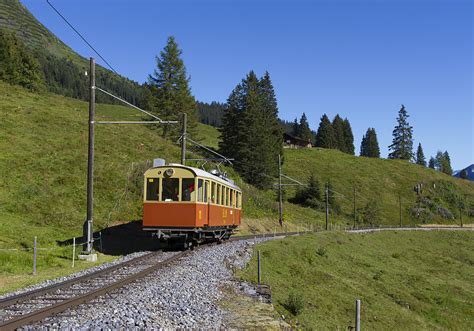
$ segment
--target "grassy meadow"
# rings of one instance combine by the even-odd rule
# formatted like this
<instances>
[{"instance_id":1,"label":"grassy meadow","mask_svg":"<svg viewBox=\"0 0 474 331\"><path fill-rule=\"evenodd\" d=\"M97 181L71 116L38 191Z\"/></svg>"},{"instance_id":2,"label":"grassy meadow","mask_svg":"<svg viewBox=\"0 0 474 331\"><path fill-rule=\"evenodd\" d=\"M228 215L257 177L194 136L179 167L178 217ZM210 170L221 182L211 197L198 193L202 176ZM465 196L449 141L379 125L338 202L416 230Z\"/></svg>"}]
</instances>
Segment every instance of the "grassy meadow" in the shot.
<instances>
[{"instance_id":1,"label":"grassy meadow","mask_svg":"<svg viewBox=\"0 0 474 331\"><path fill-rule=\"evenodd\" d=\"M472 330L474 326L474 317L472 305L474 301L474 231L386 231L366 234L336 232L318 233L272 241L257 245L262 257L262 282L272 288L273 303L279 315L284 315L287 322L304 329L327 330L345 330L350 326L354 326L355 300L359 298L362 302L361 315L362 329L371 330ZM245 280L256 282L257 274L256 253L248 267L238 275Z\"/></svg>"},{"instance_id":2,"label":"grassy meadow","mask_svg":"<svg viewBox=\"0 0 474 331\"><path fill-rule=\"evenodd\" d=\"M49 93L37 94L0 82L0 178L0 272L1 282L8 282L10 289L18 283L15 277L29 273L31 253L18 254L4 249L32 248L34 235L38 237L39 247L58 249L58 242L80 236L85 215L86 199L87 134L88 103ZM125 126L97 125L95 144L94 202L94 226L96 231L116 225L142 219L142 176L153 158L159 157L171 162L180 162L180 147L174 142L162 139L158 129L141 125ZM321 179L330 177L336 190L349 195L346 183L357 177L364 184L363 195L375 197L379 194L388 201L383 192L370 190L370 184L384 182L387 196L397 190L397 180L404 181L399 185L407 190L407 197L414 198L409 189L420 178L442 179L452 184L449 193L473 195L474 185L417 166L395 161L361 159L334 151L312 150L285 150L284 172L302 181L313 169ZM226 169L243 190L243 223L240 234L282 231L278 226L278 206L275 192L271 190L262 191L242 181L232 169ZM320 228L324 225L324 213L318 211L284 201L284 220L288 231L303 230L311 227ZM141 114L132 109L115 105L96 104L96 120L127 120L142 119ZM69 268L62 268L70 263L70 251L41 251L45 259L41 269L52 274L72 272ZM199 123L195 139L215 149L218 145L219 130ZM342 213L335 215L331 214L329 222L343 226L352 224L350 204L342 198ZM395 206L387 204L388 211L382 210L383 223L396 224L398 220ZM377 177L366 175L364 169L368 167ZM289 189L284 194L287 199L295 193ZM472 222L466 216L465 223Z\"/></svg>"}]
</instances>

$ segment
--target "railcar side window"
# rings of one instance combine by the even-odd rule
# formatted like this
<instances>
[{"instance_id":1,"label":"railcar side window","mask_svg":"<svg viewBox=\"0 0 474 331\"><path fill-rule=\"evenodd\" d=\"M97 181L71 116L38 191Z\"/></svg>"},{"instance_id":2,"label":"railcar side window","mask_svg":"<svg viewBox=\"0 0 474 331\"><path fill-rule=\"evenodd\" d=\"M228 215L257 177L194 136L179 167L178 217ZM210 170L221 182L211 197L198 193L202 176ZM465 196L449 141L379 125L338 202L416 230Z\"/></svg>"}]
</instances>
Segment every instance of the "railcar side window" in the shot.
<instances>
[{"instance_id":1,"label":"railcar side window","mask_svg":"<svg viewBox=\"0 0 474 331\"><path fill-rule=\"evenodd\" d=\"M157 178L147 178L146 195L146 200L151 201L158 201L158 196L159 180L161 179Z\"/></svg>"},{"instance_id":2,"label":"railcar side window","mask_svg":"<svg viewBox=\"0 0 474 331\"><path fill-rule=\"evenodd\" d=\"M230 203L230 189L228 188L226 188L226 205L229 206L230 206L229 201Z\"/></svg>"},{"instance_id":3,"label":"railcar side window","mask_svg":"<svg viewBox=\"0 0 474 331\"><path fill-rule=\"evenodd\" d=\"M219 184L217 184L217 189L216 198L217 204L221 204L221 185Z\"/></svg>"},{"instance_id":4,"label":"railcar side window","mask_svg":"<svg viewBox=\"0 0 474 331\"><path fill-rule=\"evenodd\" d=\"M182 194L181 201L194 201L195 191L194 178L183 178L182 181Z\"/></svg>"},{"instance_id":5,"label":"railcar side window","mask_svg":"<svg viewBox=\"0 0 474 331\"><path fill-rule=\"evenodd\" d=\"M204 202L208 202L208 197L209 183L210 182L206 181L204 183Z\"/></svg>"},{"instance_id":6,"label":"railcar side window","mask_svg":"<svg viewBox=\"0 0 474 331\"><path fill-rule=\"evenodd\" d=\"M198 200L199 202L203 202L204 201L203 196L203 192L204 190L203 185L203 181L202 179L198 179Z\"/></svg>"},{"instance_id":7,"label":"railcar side window","mask_svg":"<svg viewBox=\"0 0 474 331\"><path fill-rule=\"evenodd\" d=\"M225 186L222 186L221 193L221 204L223 205L227 204L225 202L225 190L226 190Z\"/></svg>"},{"instance_id":8,"label":"railcar side window","mask_svg":"<svg viewBox=\"0 0 474 331\"><path fill-rule=\"evenodd\" d=\"M233 199L235 192L235 191L231 189L230 192L230 206L233 207L233 203L234 199Z\"/></svg>"},{"instance_id":9,"label":"railcar side window","mask_svg":"<svg viewBox=\"0 0 474 331\"><path fill-rule=\"evenodd\" d=\"M177 178L163 178L162 185L162 201L179 201L179 179Z\"/></svg>"},{"instance_id":10,"label":"railcar side window","mask_svg":"<svg viewBox=\"0 0 474 331\"><path fill-rule=\"evenodd\" d=\"M214 182L211 182L211 202L215 204L216 202L217 204L216 197L216 185L218 185Z\"/></svg>"},{"instance_id":11,"label":"railcar side window","mask_svg":"<svg viewBox=\"0 0 474 331\"><path fill-rule=\"evenodd\" d=\"M241 193L239 192L237 192L237 208L241 208Z\"/></svg>"}]
</instances>

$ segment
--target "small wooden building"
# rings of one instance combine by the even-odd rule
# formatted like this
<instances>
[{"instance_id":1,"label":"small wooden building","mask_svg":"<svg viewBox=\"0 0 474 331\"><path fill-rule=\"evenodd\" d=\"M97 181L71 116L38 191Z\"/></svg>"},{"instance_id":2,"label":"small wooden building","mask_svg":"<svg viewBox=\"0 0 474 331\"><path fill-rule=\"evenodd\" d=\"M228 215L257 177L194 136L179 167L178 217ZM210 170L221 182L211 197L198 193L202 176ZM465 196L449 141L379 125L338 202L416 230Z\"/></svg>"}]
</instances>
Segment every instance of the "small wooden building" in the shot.
<instances>
[{"instance_id":1,"label":"small wooden building","mask_svg":"<svg viewBox=\"0 0 474 331\"><path fill-rule=\"evenodd\" d=\"M284 133L283 147L286 148L309 148L313 147L311 141L307 141L291 135L286 133Z\"/></svg>"}]
</instances>

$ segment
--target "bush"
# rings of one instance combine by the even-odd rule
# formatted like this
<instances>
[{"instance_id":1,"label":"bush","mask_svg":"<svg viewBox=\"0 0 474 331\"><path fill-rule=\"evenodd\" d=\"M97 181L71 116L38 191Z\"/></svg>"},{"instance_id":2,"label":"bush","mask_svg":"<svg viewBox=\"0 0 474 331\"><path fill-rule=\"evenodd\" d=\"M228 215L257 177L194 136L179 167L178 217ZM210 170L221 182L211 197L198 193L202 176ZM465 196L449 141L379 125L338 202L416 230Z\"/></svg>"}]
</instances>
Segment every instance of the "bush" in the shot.
<instances>
[{"instance_id":1,"label":"bush","mask_svg":"<svg viewBox=\"0 0 474 331\"><path fill-rule=\"evenodd\" d=\"M320 247L316 252L318 255L323 257L327 255L327 251L324 247Z\"/></svg>"},{"instance_id":2,"label":"bush","mask_svg":"<svg viewBox=\"0 0 474 331\"><path fill-rule=\"evenodd\" d=\"M288 297L286 301L283 305L285 309L295 316L299 315L302 311L304 307L304 303L302 298L294 293L292 292L291 292Z\"/></svg>"}]
</instances>

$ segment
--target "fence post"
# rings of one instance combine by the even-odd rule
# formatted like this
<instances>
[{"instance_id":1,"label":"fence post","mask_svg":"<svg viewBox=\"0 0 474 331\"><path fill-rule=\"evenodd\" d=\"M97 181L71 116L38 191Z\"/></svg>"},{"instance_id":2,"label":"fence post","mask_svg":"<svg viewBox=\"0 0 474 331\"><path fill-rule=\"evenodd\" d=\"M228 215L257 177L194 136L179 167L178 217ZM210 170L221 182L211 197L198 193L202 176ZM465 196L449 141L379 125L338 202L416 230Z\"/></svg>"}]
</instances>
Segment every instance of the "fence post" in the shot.
<instances>
[{"instance_id":1,"label":"fence post","mask_svg":"<svg viewBox=\"0 0 474 331\"><path fill-rule=\"evenodd\" d=\"M77 238L73 237L73 248L72 263L72 268L74 268L75 264L75 252L76 244L75 239Z\"/></svg>"},{"instance_id":2,"label":"fence post","mask_svg":"<svg viewBox=\"0 0 474 331\"><path fill-rule=\"evenodd\" d=\"M33 257L33 275L36 275L37 263L37 236L35 236L34 239Z\"/></svg>"},{"instance_id":3,"label":"fence post","mask_svg":"<svg viewBox=\"0 0 474 331\"><path fill-rule=\"evenodd\" d=\"M262 284L261 283L261 259L260 250L257 251L258 273L258 285Z\"/></svg>"},{"instance_id":4,"label":"fence post","mask_svg":"<svg viewBox=\"0 0 474 331\"><path fill-rule=\"evenodd\" d=\"M361 301L362 300L358 299L356 301L356 314L355 319L356 317L355 325L355 329L356 331L360 331L360 315Z\"/></svg>"},{"instance_id":5,"label":"fence post","mask_svg":"<svg viewBox=\"0 0 474 331\"><path fill-rule=\"evenodd\" d=\"M461 206L459 209L460 215L460 223L461 229L463 227L462 212Z\"/></svg>"}]
</instances>

